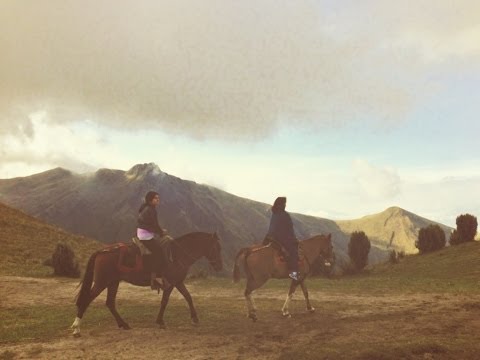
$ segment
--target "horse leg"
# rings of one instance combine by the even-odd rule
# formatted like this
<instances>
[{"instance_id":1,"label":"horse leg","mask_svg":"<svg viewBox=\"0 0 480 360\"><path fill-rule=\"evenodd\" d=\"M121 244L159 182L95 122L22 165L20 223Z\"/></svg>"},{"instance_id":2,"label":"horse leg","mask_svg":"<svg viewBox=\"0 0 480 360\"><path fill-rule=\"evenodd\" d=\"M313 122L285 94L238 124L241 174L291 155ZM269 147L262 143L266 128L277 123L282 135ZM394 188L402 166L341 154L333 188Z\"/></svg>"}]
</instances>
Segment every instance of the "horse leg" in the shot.
<instances>
[{"instance_id":1,"label":"horse leg","mask_svg":"<svg viewBox=\"0 0 480 360\"><path fill-rule=\"evenodd\" d=\"M123 328L123 329L127 330L131 329L129 325L123 320L119 314L116 309L115 300L116 302L116 297L119 285L119 281L116 282L108 286L107 290L107 294L106 305L107 306L117 322L119 328Z\"/></svg>"},{"instance_id":2,"label":"horse leg","mask_svg":"<svg viewBox=\"0 0 480 360\"><path fill-rule=\"evenodd\" d=\"M160 325L161 328L164 328L165 326L163 318L165 310L169 300L170 295L173 290L173 285L170 285L169 287L163 290L162 300L161 301L161 305L159 313L157 317L156 323Z\"/></svg>"},{"instance_id":3,"label":"horse leg","mask_svg":"<svg viewBox=\"0 0 480 360\"><path fill-rule=\"evenodd\" d=\"M96 282L90 291L88 298L81 306L78 306L77 315L71 327L73 330L73 336L77 337L81 336L80 329L82 318L87 309L90 304L106 287L107 286L103 285L99 286Z\"/></svg>"},{"instance_id":4,"label":"horse leg","mask_svg":"<svg viewBox=\"0 0 480 360\"><path fill-rule=\"evenodd\" d=\"M187 302L188 303L191 315L192 323L194 324L198 324L199 320L196 311L194 307L192 298L188 290L183 282L182 283L175 285L175 286L184 297Z\"/></svg>"},{"instance_id":5,"label":"horse leg","mask_svg":"<svg viewBox=\"0 0 480 360\"><path fill-rule=\"evenodd\" d=\"M257 309L256 305L252 296L252 292L262 286L268 279L260 280L261 281L252 279L254 278L248 278L246 288L244 294L246 300L248 313L248 318L253 319L251 320L255 322L258 319L256 314L257 310Z\"/></svg>"},{"instance_id":6,"label":"horse leg","mask_svg":"<svg viewBox=\"0 0 480 360\"><path fill-rule=\"evenodd\" d=\"M252 287L253 283L249 280L247 283L246 288L244 294L246 301L248 314L248 318L252 319L253 322L257 321L257 317L256 312L257 309L253 299L251 295L255 288L253 285Z\"/></svg>"},{"instance_id":7,"label":"horse leg","mask_svg":"<svg viewBox=\"0 0 480 360\"><path fill-rule=\"evenodd\" d=\"M308 291L306 286L304 282L302 280L300 284L305 298L307 307L307 311L312 312L316 311L315 310L315 308L310 304Z\"/></svg>"},{"instance_id":8,"label":"horse leg","mask_svg":"<svg viewBox=\"0 0 480 360\"><path fill-rule=\"evenodd\" d=\"M293 295L298 285L298 282L294 280L292 280L290 286L289 292L288 292L286 300L282 308L282 316L290 318L291 316L291 314L289 312L289 304L293 297Z\"/></svg>"}]
</instances>

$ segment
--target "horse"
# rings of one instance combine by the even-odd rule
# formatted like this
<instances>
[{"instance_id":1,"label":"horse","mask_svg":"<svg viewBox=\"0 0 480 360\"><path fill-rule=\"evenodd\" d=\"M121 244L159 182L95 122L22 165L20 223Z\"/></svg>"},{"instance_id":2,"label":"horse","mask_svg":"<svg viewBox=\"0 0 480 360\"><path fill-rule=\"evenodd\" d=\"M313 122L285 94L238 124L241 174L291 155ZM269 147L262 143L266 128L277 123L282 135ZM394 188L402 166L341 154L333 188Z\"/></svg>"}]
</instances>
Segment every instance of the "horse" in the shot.
<instances>
[{"instance_id":1,"label":"horse","mask_svg":"<svg viewBox=\"0 0 480 360\"><path fill-rule=\"evenodd\" d=\"M240 263L242 261L247 280L246 287L244 293L247 305L248 312L248 316L253 322L257 321L257 308L251 295L253 291L259 288L263 285L271 278L284 279L289 277L286 263L282 258L278 250L271 244L264 246L254 246L241 249L236 255L233 273L234 282L240 281ZM299 269L302 277L297 281L292 280L286 300L282 308L282 313L284 317L291 317L289 310L289 304L298 285L301 286L306 301L307 311L311 312L315 311L309 300L307 287L304 282L305 278L309 275L312 270L312 266L318 259L323 260L326 266L330 266L334 260L333 248L331 238L331 233L327 235L318 235L308 239L299 242L299 257L300 263Z\"/></svg>"},{"instance_id":2,"label":"horse","mask_svg":"<svg viewBox=\"0 0 480 360\"><path fill-rule=\"evenodd\" d=\"M80 327L82 318L90 303L107 287L107 294L106 304L116 321L119 327L127 330L131 328L121 317L114 306L120 281L125 281L136 286L150 286L150 270L145 267L139 271L122 272L118 265L121 254L114 246L113 250L105 249L93 253L89 259L83 279L79 285L80 289L76 297L77 315L72 326L74 336L80 336ZM184 283L189 267L199 259L205 257L216 272L223 269L220 241L216 233L212 234L201 232L193 232L173 240L171 246L174 259L170 265L165 276L171 285L163 290L161 305L156 321L160 327L165 327L163 316L171 293L175 287L183 295L189 306L192 323L196 325L199 321L191 296ZM132 244L128 247L134 248L137 246Z\"/></svg>"}]
</instances>

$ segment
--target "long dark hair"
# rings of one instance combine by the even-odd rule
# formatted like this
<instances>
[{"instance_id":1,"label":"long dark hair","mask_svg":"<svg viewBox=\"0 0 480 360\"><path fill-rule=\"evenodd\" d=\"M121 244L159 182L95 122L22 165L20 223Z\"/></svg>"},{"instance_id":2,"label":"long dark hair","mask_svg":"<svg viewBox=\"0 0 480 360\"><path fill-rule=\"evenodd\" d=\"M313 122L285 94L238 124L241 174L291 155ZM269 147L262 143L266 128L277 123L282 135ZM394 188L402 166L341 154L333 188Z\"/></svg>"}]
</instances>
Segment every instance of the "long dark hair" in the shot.
<instances>
[{"instance_id":1,"label":"long dark hair","mask_svg":"<svg viewBox=\"0 0 480 360\"><path fill-rule=\"evenodd\" d=\"M271 209L273 213L275 213L281 211L285 211L286 205L286 197L277 197Z\"/></svg>"},{"instance_id":2,"label":"long dark hair","mask_svg":"<svg viewBox=\"0 0 480 360\"><path fill-rule=\"evenodd\" d=\"M145 195L144 202L139 209L139 213L140 212L146 207L150 205L155 196L159 195L158 193L153 191L150 191Z\"/></svg>"}]
</instances>

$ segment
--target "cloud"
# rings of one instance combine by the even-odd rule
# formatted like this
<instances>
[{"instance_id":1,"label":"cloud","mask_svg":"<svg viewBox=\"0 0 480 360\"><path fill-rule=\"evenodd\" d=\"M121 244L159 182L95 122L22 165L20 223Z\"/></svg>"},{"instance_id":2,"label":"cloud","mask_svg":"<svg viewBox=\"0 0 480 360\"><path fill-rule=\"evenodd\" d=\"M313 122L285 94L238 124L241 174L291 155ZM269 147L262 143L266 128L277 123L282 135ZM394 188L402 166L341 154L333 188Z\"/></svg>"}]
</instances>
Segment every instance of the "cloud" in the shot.
<instances>
[{"instance_id":1,"label":"cloud","mask_svg":"<svg viewBox=\"0 0 480 360\"><path fill-rule=\"evenodd\" d=\"M200 138L256 139L272 133L286 122L309 127L330 126L369 117L392 123L402 118L412 104L413 97L405 86L385 77L394 66L399 77L405 69L385 57L375 55L377 46L366 37L357 37L358 28L351 29L344 39L330 32L332 26L346 26L341 15L337 20L330 17L329 8L320 6L314 1L182 1L172 2L151 0L138 3L107 1L68 2L61 0L44 2L6 1L0 3L0 79L0 127L4 132L28 134L28 114L44 109L50 116L51 122L60 123L89 119L105 125L128 129L159 127L173 133L181 133ZM382 30L373 28L371 32L376 34Z\"/></svg>"},{"instance_id":2,"label":"cloud","mask_svg":"<svg viewBox=\"0 0 480 360\"><path fill-rule=\"evenodd\" d=\"M374 166L367 161L362 159L356 159L353 163L356 181L364 192L370 197L381 199L393 199L401 193L402 180L395 170L391 168Z\"/></svg>"},{"instance_id":3,"label":"cloud","mask_svg":"<svg viewBox=\"0 0 480 360\"><path fill-rule=\"evenodd\" d=\"M455 176L422 182L406 182L403 202L412 209L417 209L417 213L422 216L433 219L448 225L455 227L455 221L457 216L464 213L469 213L478 217L480 214L480 207L477 194L480 194L480 176ZM453 174L458 169L451 169Z\"/></svg>"},{"instance_id":4,"label":"cloud","mask_svg":"<svg viewBox=\"0 0 480 360\"><path fill-rule=\"evenodd\" d=\"M31 125L31 137L21 136L19 137L11 134L0 137L0 177L8 177L25 175L50 169L58 166L81 173L91 171L105 164L110 164L114 166L116 155L115 147L109 144L92 128L83 128L79 126L68 126L60 124L49 124L47 115L43 111L32 115L28 118Z\"/></svg>"}]
</instances>

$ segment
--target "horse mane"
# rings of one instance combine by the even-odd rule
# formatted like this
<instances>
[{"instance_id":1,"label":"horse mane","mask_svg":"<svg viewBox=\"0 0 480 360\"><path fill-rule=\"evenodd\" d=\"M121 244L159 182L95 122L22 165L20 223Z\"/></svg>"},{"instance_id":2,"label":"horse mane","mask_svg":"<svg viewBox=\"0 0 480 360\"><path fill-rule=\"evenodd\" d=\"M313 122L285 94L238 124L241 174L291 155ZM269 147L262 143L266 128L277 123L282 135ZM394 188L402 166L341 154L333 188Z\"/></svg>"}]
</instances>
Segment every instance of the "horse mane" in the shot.
<instances>
[{"instance_id":1,"label":"horse mane","mask_svg":"<svg viewBox=\"0 0 480 360\"><path fill-rule=\"evenodd\" d=\"M329 236L329 234L318 234L311 237L300 241L300 243L305 242L313 241L317 239L318 238L322 238L322 240L327 240Z\"/></svg>"}]
</instances>

